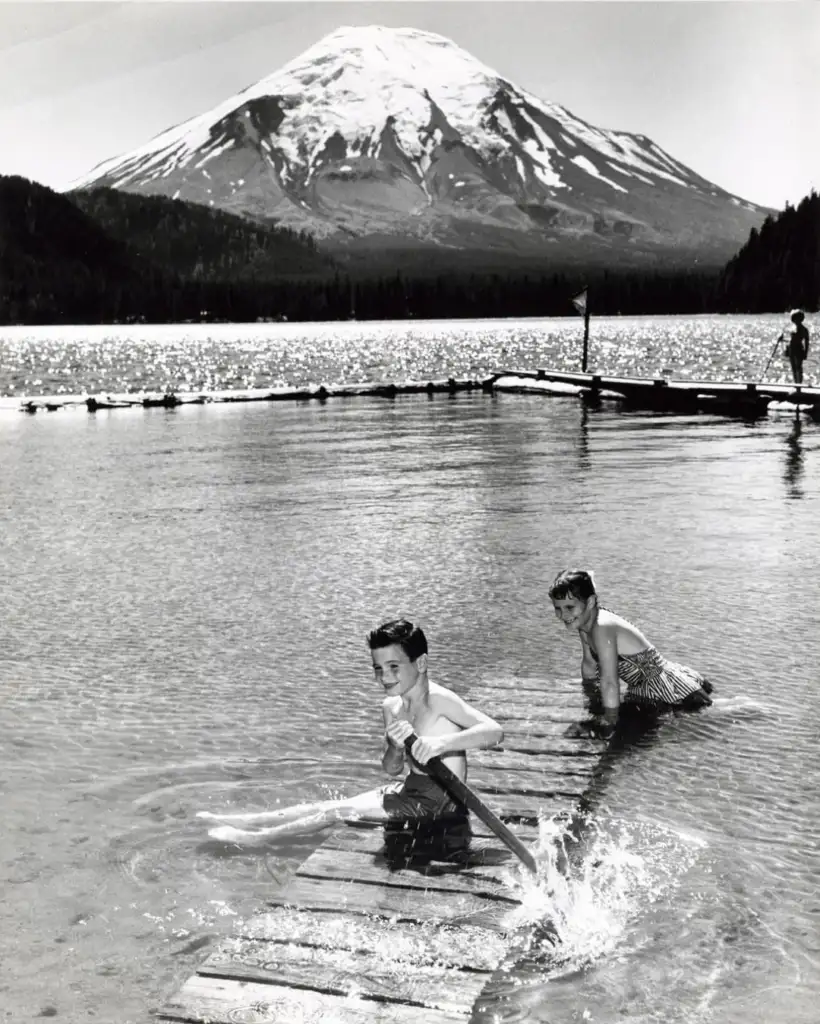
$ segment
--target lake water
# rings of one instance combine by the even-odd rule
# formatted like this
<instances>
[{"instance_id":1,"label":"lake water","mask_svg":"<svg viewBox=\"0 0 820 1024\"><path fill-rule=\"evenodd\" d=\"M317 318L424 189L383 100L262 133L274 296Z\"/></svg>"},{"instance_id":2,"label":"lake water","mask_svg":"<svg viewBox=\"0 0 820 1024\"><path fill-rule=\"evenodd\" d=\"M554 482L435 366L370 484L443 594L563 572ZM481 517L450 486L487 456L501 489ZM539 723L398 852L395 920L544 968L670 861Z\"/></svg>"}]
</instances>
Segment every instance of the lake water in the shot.
<instances>
[{"instance_id":1,"label":"lake water","mask_svg":"<svg viewBox=\"0 0 820 1024\"><path fill-rule=\"evenodd\" d=\"M637 623L668 657L690 664L714 680L719 700L703 714L673 719L614 766L596 806L606 883L578 880L568 932L584 968L550 973L535 949L491 994L479 1021L815 1024L820 986L820 765L817 701L820 657L820 426L775 413L757 422L586 409L574 398L470 394L276 403L0 415L2 672L0 729L3 787L0 1019L27 1024L41 1016L68 1023L147 1024L149 1014L320 842L233 853L207 842L197 809L252 809L367 789L381 780L379 699L363 637L381 619L403 613L420 620L429 635L433 676L461 691L481 678L546 679L580 675L580 646L555 623L545 591L555 571L572 563L592 567L604 602ZM509 365L549 365L541 324L344 325L351 352L339 341L321 365L322 344L340 335L337 325L298 325L311 353L305 380L356 379L377 353L385 379L495 370L492 360L518 337ZM67 354L82 330L45 331L23 345L19 329L0 333L5 394L95 391L100 365L147 365L172 334L161 327L152 343L102 345ZM777 318L668 318L640 327L679 367L718 366L731 349L751 367L767 360ZM211 365L236 367L238 326L207 343L210 328L197 329ZM241 386L291 383L297 341L280 367ZM194 327L164 366L197 366ZM8 364L9 353L26 351L51 373ZM115 371L103 387L144 386ZM611 321L594 336L628 334L624 323ZM269 352L275 335L267 325L254 342ZM645 345L633 369L655 372ZM188 381L203 387L203 366Z\"/></svg>"},{"instance_id":2,"label":"lake water","mask_svg":"<svg viewBox=\"0 0 820 1024\"><path fill-rule=\"evenodd\" d=\"M275 324L165 325L0 328L0 405L17 405L1 397L140 391L207 391L379 381L395 382L455 376L481 378L502 369L532 369L541 366L570 371L580 369L583 330L581 317L536 320L357 322ZM787 360L781 354L770 359L776 338L788 324L787 316L707 316L691 317L613 317L592 319L588 369L610 374L671 376L681 379L760 379L765 368L768 381L791 379ZM807 384L812 379L816 358L816 345L805 367Z\"/></svg>"}]
</instances>

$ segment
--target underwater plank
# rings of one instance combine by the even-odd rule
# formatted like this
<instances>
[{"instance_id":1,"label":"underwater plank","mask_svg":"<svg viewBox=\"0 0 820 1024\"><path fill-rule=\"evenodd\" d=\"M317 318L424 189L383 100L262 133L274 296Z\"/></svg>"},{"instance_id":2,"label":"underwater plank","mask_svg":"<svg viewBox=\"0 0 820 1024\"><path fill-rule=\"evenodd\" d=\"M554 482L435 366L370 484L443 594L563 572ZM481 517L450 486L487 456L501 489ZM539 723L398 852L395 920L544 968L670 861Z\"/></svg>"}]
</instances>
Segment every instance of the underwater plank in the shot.
<instances>
[{"instance_id":1,"label":"underwater plank","mask_svg":"<svg viewBox=\"0 0 820 1024\"><path fill-rule=\"evenodd\" d=\"M298 876L339 880L350 880L394 886L406 886L439 892L445 900L449 892L465 892L504 896L508 895L500 872L492 867L476 868L473 874L454 865L428 865L423 869L404 868L388 869L385 864L364 853L339 849L326 849L322 847L314 853L297 872Z\"/></svg>"},{"instance_id":2,"label":"underwater plank","mask_svg":"<svg viewBox=\"0 0 820 1024\"><path fill-rule=\"evenodd\" d=\"M491 716L496 712L502 715L507 709L514 710L530 709L537 711L541 709L575 707L583 707L583 691L579 684L575 689L555 691L551 690L522 692L514 690L490 689L474 691L472 687L469 692L469 700Z\"/></svg>"},{"instance_id":3,"label":"underwater plank","mask_svg":"<svg viewBox=\"0 0 820 1024\"><path fill-rule=\"evenodd\" d=\"M367 826L347 824L339 828L334 829L323 843L323 847L366 851L376 853L383 849L385 841L383 826ZM476 817L471 815L472 848L480 851L493 849L505 853L509 852L498 842L493 832ZM539 832L537 827L521 823L516 823L510 828L523 842L532 843L538 839ZM487 843L488 838L493 842Z\"/></svg>"},{"instance_id":4,"label":"underwater plank","mask_svg":"<svg viewBox=\"0 0 820 1024\"><path fill-rule=\"evenodd\" d=\"M477 835L474 829L466 849L448 858L433 859L428 865L417 864L410 869L426 875L443 872L472 874L477 877L492 873L498 866L509 862L514 855L499 843L492 833L485 827L486 835ZM338 831L323 844L322 849L352 851L369 856L382 866L382 870L393 871L390 857L386 855L384 835L382 829L370 830L348 828ZM521 837L518 827L513 830L524 842L533 841L538 838L537 830L529 829L530 835Z\"/></svg>"},{"instance_id":5,"label":"underwater plank","mask_svg":"<svg viewBox=\"0 0 820 1024\"><path fill-rule=\"evenodd\" d=\"M580 713L573 716L568 715L556 720L541 720L536 722L526 719L516 719L502 718L501 723L504 730L504 738L501 745L507 747L513 741L532 738L567 738L565 734L569 725L577 723L583 717Z\"/></svg>"},{"instance_id":6,"label":"underwater plank","mask_svg":"<svg viewBox=\"0 0 820 1024\"><path fill-rule=\"evenodd\" d=\"M565 707L524 708L498 708L488 709L487 713L498 719L503 726L506 735L509 729L527 724L534 726L550 728L561 725L564 731L569 725L578 721L582 716L581 706L572 705Z\"/></svg>"},{"instance_id":7,"label":"underwater plank","mask_svg":"<svg viewBox=\"0 0 820 1024\"><path fill-rule=\"evenodd\" d=\"M481 795L510 793L527 794L563 801L565 805L570 804L584 793L590 784L590 776L577 774L554 774L547 770L543 773L528 771L506 771L476 766L470 773L470 781Z\"/></svg>"},{"instance_id":8,"label":"underwater plank","mask_svg":"<svg viewBox=\"0 0 820 1024\"><path fill-rule=\"evenodd\" d=\"M400 1003L365 1000L275 985L195 975L186 982L181 989L158 1013L162 1018L199 1024L420 1024L420 1013L425 1024L463 1024L468 1017L463 1013L426 1008Z\"/></svg>"},{"instance_id":9,"label":"underwater plank","mask_svg":"<svg viewBox=\"0 0 820 1024\"><path fill-rule=\"evenodd\" d=\"M498 690L514 693L521 692L532 693L569 692L581 688L581 680L577 677L548 678L532 677L518 677L511 675L504 677L487 677L470 684L467 691L471 695L486 691L494 691Z\"/></svg>"},{"instance_id":10,"label":"underwater plank","mask_svg":"<svg viewBox=\"0 0 820 1024\"><path fill-rule=\"evenodd\" d=\"M381 950L367 953L236 938L212 954L199 969L199 974L267 982L344 996L353 995L411 1003L417 1006L459 1011L466 1014L490 977L490 972L461 971L436 965L421 964L394 956L388 942Z\"/></svg>"},{"instance_id":11,"label":"underwater plank","mask_svg":"<svg viewBox=\"0 0 820 1024\"><path fill-rule=\"evenodd\" d=\"M606 741L583 738L566 737L561 734L543 737L527 736L521 735L516 731L509 732L505 730L505 737L499 750L554 757L562 757L599 760L606 747Z\"/></svg>"},{"instance_id":12,"label":"underwater plank","mask_svg":"<svg viewBox=\"0 0 820 1024\"><path fill-rule=\"evenodd\" d=\"M551 757L506 749L500 750L470 751L468 777L472 778L476 768L500 770L510 770L536 773L540 775L589 777L594 769L594 763L587 764L584 760L561 757Z\"/></svg>"},{"instance_id":13,"label":"underwater plank","mask_svg":"<svg viewBox=\"0 0 820 1024\"><path fill-rule=\"evenodd\" d=\"M301 907L317 910L340 910L356 914L373 914L419 922L435 920L445 922L471 924L504 931L503 918L518 902L512 899L504 899L472 893L451 893L446 900L438 891L379 885L370 885L352 881L333 881L294 876L281 891L269 897L267 902L272 906L280 905Z\"/></svg>"},{"instance_id":14,"label":"underwater plank","mask_svg":"<svg viewBox=\"0 0 820 1024\"><path fill-rule=\"evenodd\" d=\"M507 942L503 933L476 926L448 925L435 921L420 923L381 917L351 915L336 911L316 911L291 907L276 907L239 923L238 931L241 936L270 942L314 946L331 949L373 953L382 952L387 946L394 955L422 965L436 965L487 971L493 969L507 952Z\"/></svg>"},{"instance_id":15,"label":"underwater plank","mask_svg":"<svg viewBox=\"0 0 820 1024\"><path fill-rule=\"evenodd\" d=\"M531 794L506 792L496 793L484 790L482 794L483 799L494 812L505 821L509 818L536 822L538 818L571 813L576 808L577 799L549 795L539 796Z\"/></svg>"}]
</instances>

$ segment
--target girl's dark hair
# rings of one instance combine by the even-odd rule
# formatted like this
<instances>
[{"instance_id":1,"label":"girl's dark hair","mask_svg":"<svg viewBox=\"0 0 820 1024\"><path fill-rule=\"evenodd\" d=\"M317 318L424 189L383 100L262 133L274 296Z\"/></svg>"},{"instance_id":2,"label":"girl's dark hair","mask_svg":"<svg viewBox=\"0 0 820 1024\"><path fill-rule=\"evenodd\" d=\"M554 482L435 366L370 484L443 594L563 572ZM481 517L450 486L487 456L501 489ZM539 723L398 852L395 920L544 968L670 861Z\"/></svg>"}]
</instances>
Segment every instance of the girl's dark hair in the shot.
<instances>
[{"instance_id":1,"label":"girl's dark hair","mask_svg":"<svg viewBox=\"0 0 820 1024\"><path fill-rule=\"evenodd\" d=\"M370 632L367 639L370 650L396 645L400 646L411 661L415 661L419 656L428 652L427 640L422 629L411 622L403 619L396 619L384 623Z\"/></svg>"},{"instance_id":2,"label":"girl's dark hair","mask_svg":"<svg viewBox=\"0 0 820 1024\"><path fill-rule=\"evenodd\" d=\"M596 595L595 587L592 573L585 570L575 569L567 569L558 573L549 589L549 598L556 600L563 599L570 595L581 601L586 601L591 597Z\"/></svg>"}]
</instances>

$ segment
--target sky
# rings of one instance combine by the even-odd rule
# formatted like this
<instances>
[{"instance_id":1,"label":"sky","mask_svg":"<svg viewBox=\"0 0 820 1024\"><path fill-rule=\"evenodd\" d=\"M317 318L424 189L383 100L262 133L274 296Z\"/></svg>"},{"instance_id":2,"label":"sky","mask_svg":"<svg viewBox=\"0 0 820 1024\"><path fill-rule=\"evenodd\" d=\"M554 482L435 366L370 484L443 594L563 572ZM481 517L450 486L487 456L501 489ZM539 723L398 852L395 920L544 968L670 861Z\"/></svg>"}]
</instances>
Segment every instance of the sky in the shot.
<instances>
[{"instance_id":1,"label":"sky","mask_svg":"<svg viewBox=\"0 0 820 1024\"><path fill-rule=\"evenodd\" d=\"M62 190L104 160L130 151L171 126L202 113L274 71L328 33L343 25L407 26L443 34L509 80L598 127L645 134L675 158L719 186L747 200L778 209L820 188L820 134L816 127L820 98L820 4L814 0L651 0L628 2L597 0L431 0L427 2L311 2L156 0L152 2L0 0L0 173L21 175Z\"/></svg>"}]
</instances>

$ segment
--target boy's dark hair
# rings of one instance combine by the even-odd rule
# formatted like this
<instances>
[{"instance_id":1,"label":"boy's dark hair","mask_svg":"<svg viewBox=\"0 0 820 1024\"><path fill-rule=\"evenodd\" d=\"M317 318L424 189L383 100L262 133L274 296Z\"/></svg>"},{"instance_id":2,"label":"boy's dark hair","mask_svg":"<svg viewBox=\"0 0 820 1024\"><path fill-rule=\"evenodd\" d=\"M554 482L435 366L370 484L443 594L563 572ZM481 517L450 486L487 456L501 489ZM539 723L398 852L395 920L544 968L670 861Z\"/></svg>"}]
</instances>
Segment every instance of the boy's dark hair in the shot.
<instances>
[{"instance_id":1,"label":"boy's dark hair","mask_svg":"<svg viewBox=\"0 0 820 1024\"><path fill-rule=\"evenodd\" d=\"M558 573L548 591L550 598L554 600L564 599L570 595L584 602L597 593L596 592L592 574L588 571L576 569L567 569Z\"/></svg>"},{"instance_id":2,"label":"boy's dark hair","mask_svg":"<svg viewBox=\"0 0 820 1024\"><path fill-rule=\"evenodd\" d=\"M368 644L371 651L393 645L399 645L411 661L415 661L419 656L428 652L428 647L425 635L421 628L404 619L396 619L384 623L368 634Z\"/></svg>"}]
</instances>

